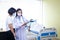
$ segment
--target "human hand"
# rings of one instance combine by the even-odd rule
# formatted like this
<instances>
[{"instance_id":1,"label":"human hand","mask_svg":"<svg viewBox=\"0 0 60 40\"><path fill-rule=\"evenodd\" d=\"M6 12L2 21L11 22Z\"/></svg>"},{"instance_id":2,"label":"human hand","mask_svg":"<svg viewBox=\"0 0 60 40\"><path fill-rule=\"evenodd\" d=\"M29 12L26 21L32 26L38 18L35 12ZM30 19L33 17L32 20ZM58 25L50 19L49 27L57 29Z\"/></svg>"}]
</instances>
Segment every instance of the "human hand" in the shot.
<instances>
[{"instance_id":1,"label":"human hand","mask_svg":"<svg viewBox=\"0 0 60 40\"><path fill-rule=\"evenodd\" d=\"M25 23L21 26L24 26L28 23Z\"/></svg>"}]
</instances>

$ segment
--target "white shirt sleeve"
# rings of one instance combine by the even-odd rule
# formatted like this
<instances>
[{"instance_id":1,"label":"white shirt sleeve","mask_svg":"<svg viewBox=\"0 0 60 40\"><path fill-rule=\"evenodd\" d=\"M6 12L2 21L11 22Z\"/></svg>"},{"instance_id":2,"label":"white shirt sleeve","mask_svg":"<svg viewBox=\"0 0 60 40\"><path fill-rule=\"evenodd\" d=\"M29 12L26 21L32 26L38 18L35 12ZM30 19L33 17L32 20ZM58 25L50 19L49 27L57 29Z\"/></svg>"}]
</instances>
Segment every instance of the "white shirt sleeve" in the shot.
<instances>
[{"instance_id":1,"label":"white shirt sleeve","mask_svg":"<svg viewBox=\"0 0 60 40\"><path fill-rule=\"evenodd\" d=\"M9 16L8 16L6 20L6 29L9 30L10 30L9 26L7 25L12 24L13 26L13 18Z\"/></svg>"},{"instance_id":2,"label":"white shirt sleeve","mask_svg":"<svg viewBox=\"0 0 60 40\"><path fill-rule=\"evenodd\" d=\"M7 24L12 24L13 22L13 21L12 17L8 17L7 20Z\"/></svg>"}]
</instances>

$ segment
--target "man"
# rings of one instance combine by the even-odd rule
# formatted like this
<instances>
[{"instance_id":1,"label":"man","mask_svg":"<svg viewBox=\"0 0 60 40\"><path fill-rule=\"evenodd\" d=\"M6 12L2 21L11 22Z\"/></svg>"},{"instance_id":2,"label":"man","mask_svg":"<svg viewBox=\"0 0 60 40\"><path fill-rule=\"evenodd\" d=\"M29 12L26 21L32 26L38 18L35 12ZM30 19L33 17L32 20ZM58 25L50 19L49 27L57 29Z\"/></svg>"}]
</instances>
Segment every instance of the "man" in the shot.
<instances>
[{"instance_id":1,"label":"man","mask_svg":"<svg viewBox=\"0 0 60 40\"><path fill-rule=\"evenodd\" d=\"M13 22L14 18L13 15L16 11L16 9L12 7L8 10L8 14L9 14L6 20L6 25L7 35L6 33L7 37L7 40L15 40L14 36L15 37L14 27L15 28L14 26L13 28Z\"/></svg>"}]
</instances>

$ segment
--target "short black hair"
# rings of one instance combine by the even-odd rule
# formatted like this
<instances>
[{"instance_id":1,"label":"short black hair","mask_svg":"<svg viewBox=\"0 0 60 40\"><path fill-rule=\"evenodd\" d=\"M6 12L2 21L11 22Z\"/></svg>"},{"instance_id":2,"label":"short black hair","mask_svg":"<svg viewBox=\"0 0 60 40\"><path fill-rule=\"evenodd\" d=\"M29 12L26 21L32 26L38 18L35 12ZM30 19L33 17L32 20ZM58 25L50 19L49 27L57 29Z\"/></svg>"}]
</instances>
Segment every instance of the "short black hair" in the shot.
<instances>
[{"instance_id":1,"label":"short black hair","mask_svg":"<svg viewBox=\"0 0 60 40\"><path fill-rule=\"evenodd\" d=\"M16 12L16 9L12 7L8 10L8 14L10 15L14 15L12 14Z\"/></svg>"}]
</instances>

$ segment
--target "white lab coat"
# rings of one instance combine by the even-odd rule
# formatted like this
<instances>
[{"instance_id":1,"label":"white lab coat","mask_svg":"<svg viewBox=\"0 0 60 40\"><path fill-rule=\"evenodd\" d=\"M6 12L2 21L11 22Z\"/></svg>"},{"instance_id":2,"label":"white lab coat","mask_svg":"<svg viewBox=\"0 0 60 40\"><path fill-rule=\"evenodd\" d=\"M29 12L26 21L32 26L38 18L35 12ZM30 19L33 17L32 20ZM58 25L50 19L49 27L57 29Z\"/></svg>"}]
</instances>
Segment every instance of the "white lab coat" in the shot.
<instances>
[{"instance_id":1,"label":"white lab coat","mask_svg":"<svg viewBox=\"0 0 60 40\"><path fill-rule=\"evenodd\" d=\"M20 17L16 16L18 17L15 17L14 22L15 30L16 36L16 40L27 40L26 35L26 31L25 26L21 27L21 25L25 22L26 22L28 21L24 18Z\"/></svg>"}]
</instances>

